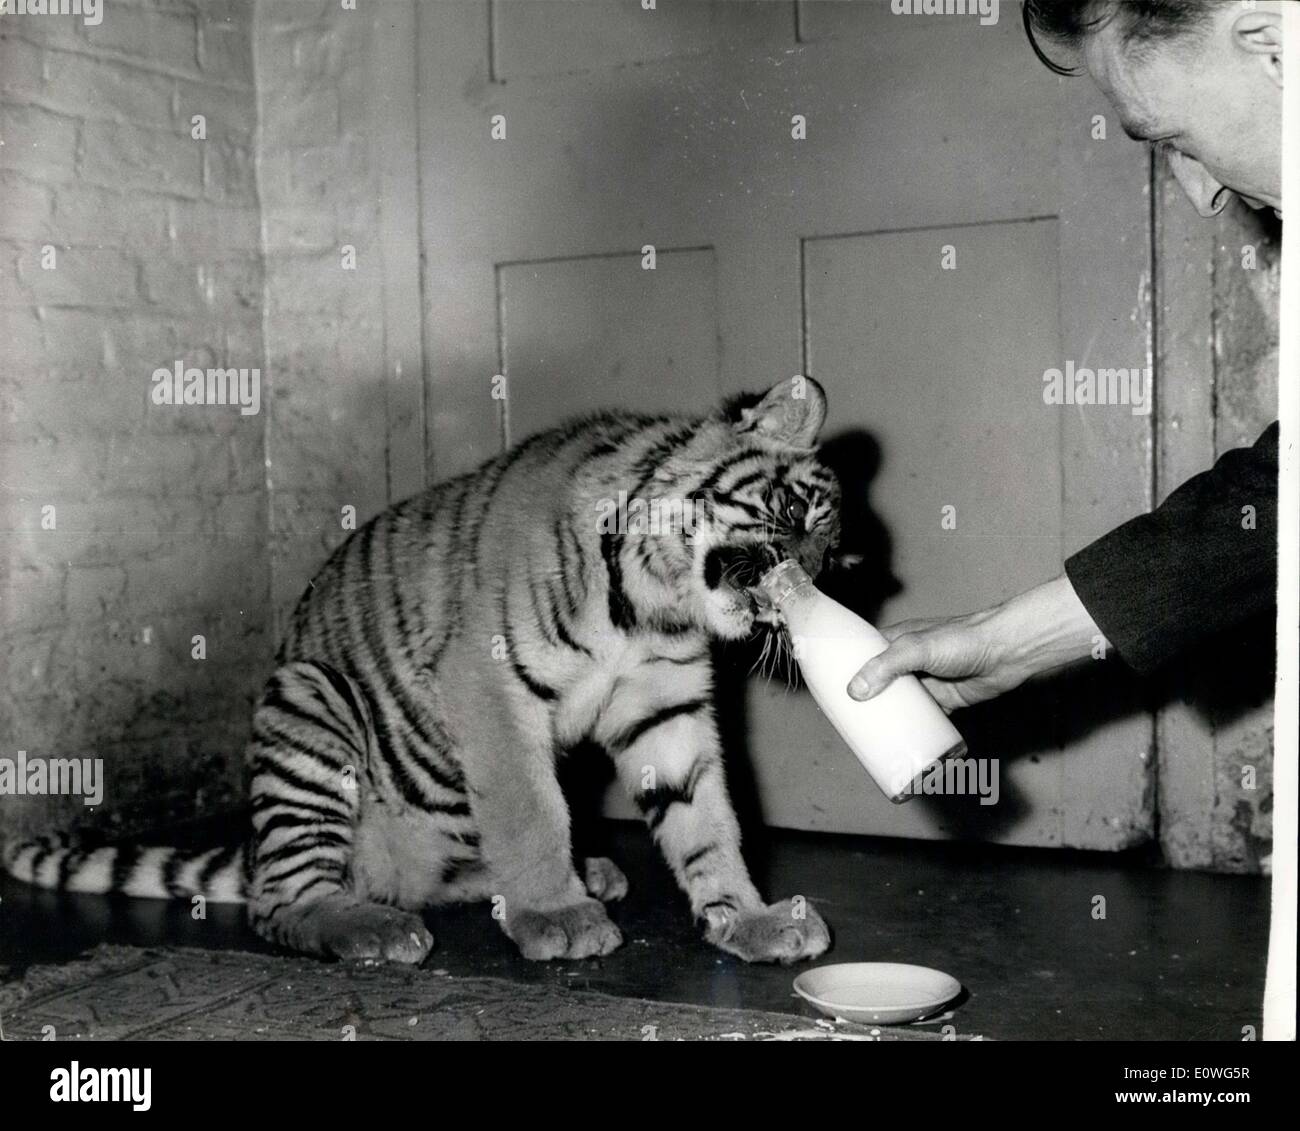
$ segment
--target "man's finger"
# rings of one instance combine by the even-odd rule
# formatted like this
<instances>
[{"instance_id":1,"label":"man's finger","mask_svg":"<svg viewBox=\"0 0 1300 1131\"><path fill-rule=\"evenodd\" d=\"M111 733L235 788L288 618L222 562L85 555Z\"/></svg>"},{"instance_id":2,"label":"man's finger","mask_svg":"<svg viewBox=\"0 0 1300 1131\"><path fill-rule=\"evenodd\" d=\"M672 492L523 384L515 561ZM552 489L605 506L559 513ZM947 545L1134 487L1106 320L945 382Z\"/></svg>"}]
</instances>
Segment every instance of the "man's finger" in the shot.
<instances>
[{"instance_id":1,"label":"man's finger","mask_svg":"<svg viewBox=\"0 0 1300 1131\"><path fill-rule=\"evenodd\" d=\"M955 710L966 705L949 681L927 676L922 676L919 681L946 713L950 714Z\"/></svg>"},{"instance_id":2,"label":"man's finger","mask_svg":"<svg viewBox=\"0 0 1300 1131\"><path fill-rule=\"evenodd\" d=\"M926 664L926 649L920 636L906 634L895 639L885 651L879 654L862 667L848 684L848 695L856 700L863 701L875 697L900 675L924 669Z\"/></svg>"},{"instance_id":3,"label":"man's finger","mask_svg":"<svg viewBox=\"0 0 1300 1131\"><path fill-rule=\"evenodd\" d=\"M892 642L900 637L930 628L942 622L934 619L914 618L882 627L879 630L886 639Z\"/></svg>"}]
</instances>

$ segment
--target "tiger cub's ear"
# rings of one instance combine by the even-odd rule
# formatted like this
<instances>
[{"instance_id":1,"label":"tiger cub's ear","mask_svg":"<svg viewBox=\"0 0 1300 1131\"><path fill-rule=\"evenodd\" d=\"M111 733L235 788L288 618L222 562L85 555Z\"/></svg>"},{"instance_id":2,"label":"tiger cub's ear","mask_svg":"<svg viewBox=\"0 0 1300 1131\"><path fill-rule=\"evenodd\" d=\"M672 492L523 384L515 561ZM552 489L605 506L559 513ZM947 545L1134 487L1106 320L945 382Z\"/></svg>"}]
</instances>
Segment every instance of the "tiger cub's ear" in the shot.
<instances>
[{"instance_id":1,"label":"tiger cub's ear","mask_svg":"<svg viewBox=\"0 0 1300 1131\"><path fill-rule=\"evenodd\" d=\"M776 384L759 399L739 398L729 403L727 413L739 433L755 433L780 444L805 449L813 447L827 413L827 402L823 388L811 377L797 376Z\"/></svg>"}]
</instances>

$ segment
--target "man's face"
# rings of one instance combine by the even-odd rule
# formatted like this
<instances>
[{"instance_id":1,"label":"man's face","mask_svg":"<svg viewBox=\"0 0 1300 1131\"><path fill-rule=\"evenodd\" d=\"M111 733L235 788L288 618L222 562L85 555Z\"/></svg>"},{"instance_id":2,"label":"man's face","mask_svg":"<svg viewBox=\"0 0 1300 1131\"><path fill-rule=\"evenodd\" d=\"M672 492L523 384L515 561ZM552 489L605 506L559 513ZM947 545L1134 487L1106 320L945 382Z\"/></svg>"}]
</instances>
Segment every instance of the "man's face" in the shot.
<instances>
[{"instance_id":1,"label":"man's face","mask_svg":"<svg viewBox=\"0 0 1300 1131\"><path fill-rule=\"evenodd\" d=\"M1119 21L1112 20L1086 39L1084 51L1087 71L1116 108L1127 133L1167 151L1173 173L1203 217L1215 215L1226 207L1235 191L1250 207L1281 209L1281 69L1280 16L1263 4L1248 12L1235 3L1213 7L1204 27L1136 47L1122 42ZM1276 37L1276 56L1269 48Z\"/></svg>"}]
</instances>

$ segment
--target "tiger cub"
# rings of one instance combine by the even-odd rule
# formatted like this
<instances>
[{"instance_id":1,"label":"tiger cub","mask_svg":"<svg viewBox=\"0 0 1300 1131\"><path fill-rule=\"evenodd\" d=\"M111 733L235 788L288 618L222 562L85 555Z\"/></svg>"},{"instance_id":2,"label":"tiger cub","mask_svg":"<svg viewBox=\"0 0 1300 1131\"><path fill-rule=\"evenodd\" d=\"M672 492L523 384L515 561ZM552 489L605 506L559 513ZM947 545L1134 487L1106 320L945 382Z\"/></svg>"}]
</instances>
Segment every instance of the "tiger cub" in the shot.
<instances>
[{"instance_id":1,"label":"tiger cub","mask_svg":"<svg viewBox=\"0 0 1300 1131\"><path fill-rule=\"evenodd\" d=\"M822 389L801 377L707 419L601 413L534 436L479 468L386 510L338 548L303 595L256 713L247 754L253 829L249 845L196 855L172 849L80 848L54 839L10 847L5 862L23 880L66 890L246 900L253 929L272 942L311 954L419 963L434 943L419 912L442 904L492 899L502 927L527 959L547 960L609 954L623 939L603 906L626 892L625 876L606 858L572 859L569 811L557 780L557 759L584 739L603 746L672 869L708 942L745 960L790 962L823 954L830 940L823 918L800 901L765 904L748 876L724 776L713 709L710 640L742 639L771 618L753 588L763 570L790 556L815 575L838 535L838 487L812 450L827 409Z\"/></svg>"}]
</instances>

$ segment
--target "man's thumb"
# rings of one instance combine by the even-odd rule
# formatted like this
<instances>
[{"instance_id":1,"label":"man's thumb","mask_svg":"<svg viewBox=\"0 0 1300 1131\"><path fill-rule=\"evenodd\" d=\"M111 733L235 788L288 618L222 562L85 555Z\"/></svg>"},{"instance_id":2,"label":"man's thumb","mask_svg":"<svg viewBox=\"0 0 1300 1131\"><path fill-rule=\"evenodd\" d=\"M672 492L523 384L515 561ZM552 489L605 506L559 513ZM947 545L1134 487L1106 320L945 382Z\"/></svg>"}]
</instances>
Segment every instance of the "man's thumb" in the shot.
<instances>
[{"instance_id":1,"label":"man's thumb","mask_svg":"<svg viewBox=\"0 0 1300 1131\"><path fill-rule=\"evenodd\" d=\"M866 663L850 681L847 690L850 697L859 701L869 700L879 694L900 675L916 669L910 662L911 656L916 650L912 637L904 636L892 643L888 648Z\"/></svg>"},{"instance_id":2,"label":"man's thumb","mask_svg":"<svg viewBox=\"0 0 1300 1131\"><path fill-rule=\"evenodd\" d=\"M881 657L876 657L863 666L850 682L847 690L851 698L862 701L872 698L893 680L894 675L881 661Z\"/></svg>"}]
</instances>

